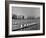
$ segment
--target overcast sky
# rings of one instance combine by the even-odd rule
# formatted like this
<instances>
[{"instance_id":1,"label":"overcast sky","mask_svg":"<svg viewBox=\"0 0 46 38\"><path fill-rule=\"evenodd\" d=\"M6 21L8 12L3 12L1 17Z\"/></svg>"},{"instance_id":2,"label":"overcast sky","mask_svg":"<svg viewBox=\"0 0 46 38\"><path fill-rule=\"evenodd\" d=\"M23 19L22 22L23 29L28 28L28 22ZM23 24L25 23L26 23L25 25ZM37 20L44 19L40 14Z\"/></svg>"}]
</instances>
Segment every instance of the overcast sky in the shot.
<instances>
[{"instance_id":1,"label":"overcast sky","mask_svg":"<svg viewBox=\"0 0 46 38\"><path fill-rule=\"evenodd\" d=\"M30 16L40 16L40 8L36 8L30 7L12 7L12 13L18 15Z\"/></svg>"}]
</instances>

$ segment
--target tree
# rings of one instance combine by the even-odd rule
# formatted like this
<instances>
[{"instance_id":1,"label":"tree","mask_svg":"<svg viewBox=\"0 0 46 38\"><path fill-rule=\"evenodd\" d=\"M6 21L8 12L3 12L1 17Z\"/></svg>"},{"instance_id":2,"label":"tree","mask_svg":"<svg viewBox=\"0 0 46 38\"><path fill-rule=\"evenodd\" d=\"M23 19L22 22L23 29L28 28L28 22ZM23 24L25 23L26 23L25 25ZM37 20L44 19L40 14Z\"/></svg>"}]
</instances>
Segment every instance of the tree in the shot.
<instances>
[{"instance_id":1,"label":"tree","mask_svg":"<svg viewBox=\"0 0 46 38\"><path fill-rule=\"evenodd\" d=\"M17 19L17 17L18 16L14 15L13 14L12 19Z\"/></svg>"}]
</instances>

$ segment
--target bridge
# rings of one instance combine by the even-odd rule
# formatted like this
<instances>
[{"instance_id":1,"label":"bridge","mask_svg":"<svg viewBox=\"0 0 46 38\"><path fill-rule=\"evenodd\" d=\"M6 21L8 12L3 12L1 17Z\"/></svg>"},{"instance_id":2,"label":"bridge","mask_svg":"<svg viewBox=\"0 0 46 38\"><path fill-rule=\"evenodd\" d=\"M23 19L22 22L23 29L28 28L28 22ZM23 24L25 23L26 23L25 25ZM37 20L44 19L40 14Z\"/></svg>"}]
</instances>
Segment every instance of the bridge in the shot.
<instances>
[{"instance_id":1,"label":"bridge","mask_svg":"<svg viewBox=\"0 0 46 38\"><path fill-rule=\"evenodd\" d=\"M30 30L28 29L32 30L33 28L36 29L41 29L39 28L40 26L40 20L38 19L34 19L36 20L16 20L12 21L15 23L12 25L13 27L12 26L13 30L14 31L23 30L21 31L26 30Z\"/></svg>"}]
</instances>

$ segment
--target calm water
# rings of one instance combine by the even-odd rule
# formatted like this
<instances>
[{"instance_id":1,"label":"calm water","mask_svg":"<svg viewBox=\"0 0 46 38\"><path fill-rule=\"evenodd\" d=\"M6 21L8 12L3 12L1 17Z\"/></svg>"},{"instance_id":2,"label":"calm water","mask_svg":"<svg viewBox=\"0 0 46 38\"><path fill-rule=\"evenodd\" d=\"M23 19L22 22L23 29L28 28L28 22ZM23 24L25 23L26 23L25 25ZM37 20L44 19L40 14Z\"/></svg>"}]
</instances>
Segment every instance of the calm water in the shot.
<instances>
[{"instance_id":1,"label":"calm water","mask_svg":"<svg viewBox=\"0 0 46 38\"><path fill-rule=\"evenodd\" d=\"M40 19L35 19L31 20L27 19L21 20L23 19L19 20L14 20L13 18L12 23L12 30L20 31L24 31L33 30L40 30Z\"/></svg>"}]
</instances>

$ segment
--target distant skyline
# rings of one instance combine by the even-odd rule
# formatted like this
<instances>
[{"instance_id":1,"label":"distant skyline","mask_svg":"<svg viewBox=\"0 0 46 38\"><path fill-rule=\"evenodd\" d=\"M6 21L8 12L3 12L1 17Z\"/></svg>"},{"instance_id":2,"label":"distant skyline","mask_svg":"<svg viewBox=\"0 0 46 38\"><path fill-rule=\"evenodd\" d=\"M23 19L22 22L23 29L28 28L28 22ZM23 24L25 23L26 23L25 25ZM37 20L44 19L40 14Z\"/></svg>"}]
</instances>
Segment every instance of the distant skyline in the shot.
<instances>
[{"instance_id":1,"label":"distant skyline","mask_svg":"<svg viewBox=\"0 0 46 38\"><path fill-rule=\"evenodd\" d=\"M33 7L35 8L31 7L12 7L12 14L18 15L29 16L38 16L36 17L40 16L40 8L37 8Z\"/></svg>"}]
</instances>

